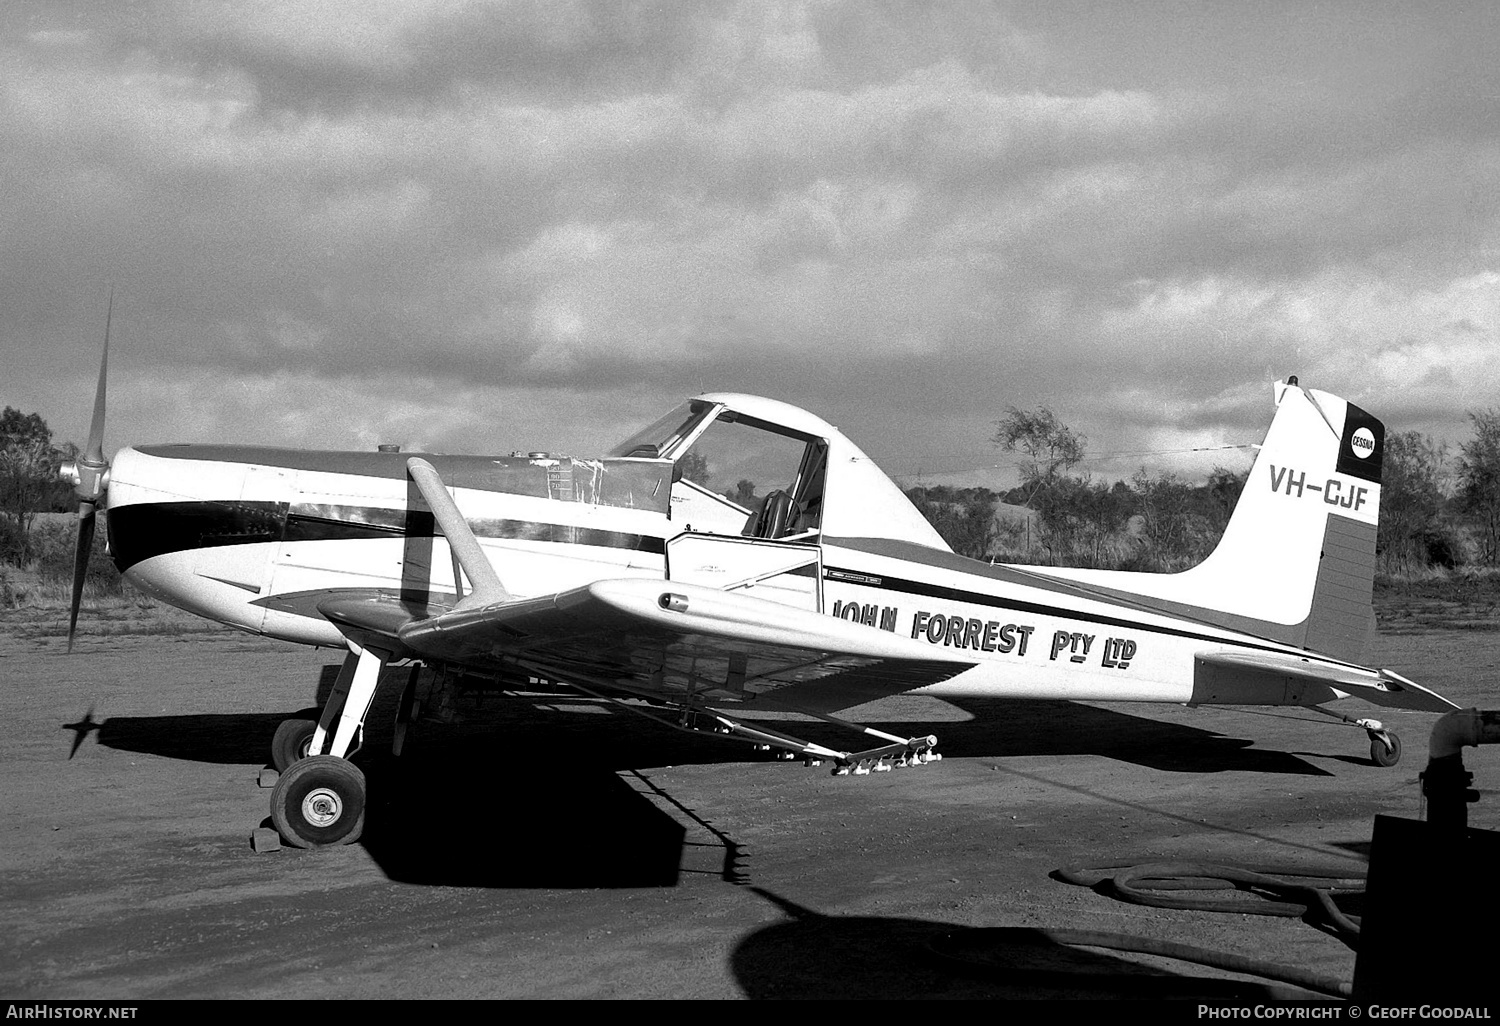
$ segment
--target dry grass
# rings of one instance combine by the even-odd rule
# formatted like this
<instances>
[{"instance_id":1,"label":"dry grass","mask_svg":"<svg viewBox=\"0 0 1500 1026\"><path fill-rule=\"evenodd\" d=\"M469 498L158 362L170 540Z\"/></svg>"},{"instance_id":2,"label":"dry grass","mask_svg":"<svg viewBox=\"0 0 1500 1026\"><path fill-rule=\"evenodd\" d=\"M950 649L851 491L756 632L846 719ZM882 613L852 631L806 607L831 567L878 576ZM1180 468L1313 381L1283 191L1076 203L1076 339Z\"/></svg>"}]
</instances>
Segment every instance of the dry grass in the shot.
<instances>
[{"instance_id":1,"label":"dry grass","mask_svg":"<svg viewBox=\"0 0 1500 1026\"><path fill-rule=\"evenodd\" d=\"M124 582L103 587L90 582L85 585L80 607L79 632L97 635L169 635L225 631L222 626L159 602ZM44 577L35 569L0 568L0 629L14 637L28 639L66 636L72 583Z\"/></svg>"},{"instance_id":2,"label":"dry grass","mask_svg":"<svg viewBox=\"0 0 1500 1026\"><path fill-rule=\"evenodd\" d=\"M1457 570L1432 569L1401 575L1379 575L1376 580L1373 599L1380 629L1392 633L1407 633L1418 630L1437 629L1494 631L1500 629L1500 568L1465 568Z\"/></svg>"},{"instance_id":3,"label":"dry grass","mask_svg":"<svg viewBox=\"0 0 1500 1026\"><path fill-rule=\"evenodd\" d=\"M222 633L231 629L173 607L155 603L146 609L127 601L107 599L96 603L84 603L79 610L78 633L79 637L156 636L178 636ZM68 611L65 603L56 607L30 607L0 611L0 631L20 640L37 640L67 637Z\"/></svg>"}]
</instances>

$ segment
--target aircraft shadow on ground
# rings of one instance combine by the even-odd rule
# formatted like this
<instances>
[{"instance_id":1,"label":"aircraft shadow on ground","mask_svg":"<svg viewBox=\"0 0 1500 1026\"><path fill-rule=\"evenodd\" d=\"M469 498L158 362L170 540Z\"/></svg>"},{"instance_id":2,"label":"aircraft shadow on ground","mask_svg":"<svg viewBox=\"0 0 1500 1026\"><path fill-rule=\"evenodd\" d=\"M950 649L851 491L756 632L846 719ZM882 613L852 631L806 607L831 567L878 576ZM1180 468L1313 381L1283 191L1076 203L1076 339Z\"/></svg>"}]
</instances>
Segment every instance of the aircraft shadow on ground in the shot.
<instances>
[{"instance_id":1,"label":"aircraft shadow on ground","mask_svg":"<svg viewBox=\"0 0 1500 1026\"><path fill-rule=\"evenodd\" d=\"M679 882L689 847L697 870L736 880L745 854L705 823L690 845L682 821L698 817L626 770L648 766L742 762L751 755L749 747L677 732L628 716L601 714L596 706L551 699L544 701L496 700L497 723L464 725L425 723L413 728L401 759L390 756L390 722L371 720L363 748L353 759L366 773L370 801L361 843L392 880L429 885L510 888L671 887ZM289 717L316 718L316 709L280 713L108 718L101 723L68 725L73 732L92 731L104 747L203 763L264 765L278 724Z\"/></svg>"},{"instance_id":2,"label":"aircraft shadow on ground","mask_svg":"<svg viewBox=\"0 0 1500 1026\"><path fill-rule=\"evenodd\" d=\"M363 844L392 880L429 885L518 888L672 887L679 882L689 845L683 821L696 822L692 847L717 846L706 856L695 849L692 862L716 868L724 879L737 879L743 855L730 839L719 836L691 810L678 805L632 770L669 765L733 764L752 755L748 747L677 731L567 695L486 700L492 722L453 724L425 722L413 728L401 758L389 757L388 735L376 731L366 744L372 755L365 765L372 797Z\"/></svg>"},{"instance_id":3,"label":"aircraft shadow on ground","mask_svg":"<svg viewBox=\"0 0 1500 1026\"><path fill-rule=\"evenodd\" d=\"M268 758L276 729L283 720L293 717L317 717L317 709L304 709L282 713L173 715L145 717L110 717L96 725L86 725L95 732L99 744L111 749L162 756L166 758L214 764L261 764ZM68 724L64 728L78 732L86 724Z\"/></svg>"},{"instance_id":4,"label":"aircraft shadow on ground","mask_svg":"<svg viewBox=\"0 0 1500 1026\"><path fill-rule=\"evenodd\" d=\"M425 722L414 727L401 760L390 757L391 718L371 716L363 751L354 756L369 778L370 805L362 844L392 880L431 885L520 888L675 886L679 879L686 848L684 821L696 818L624 771L662 766L745 763L758 757L747 747L709 735L689 734L569 696L489 699L487 711L493 722L458 725ZM1251 742L1196 728L1060 701L963 700L974 720L933 724L940 750L950 757L1017 757L1090 753L1164 771L1205 772L1232 770L1293 774L1324 773L1289 753L1251 748ZM280 713L108 718L101 723L67 728L96 730L98 743L110 748L212 764L265 764L277 724L288 717L316 717L312 708ZM857 736L824 723L781 723L777 725L815 741L843 747L858 744ZM740 854L729 839L721 838L725 879L736 877ZM922 723L872 723L899 735L926 731Z\"/></svg>"},{"instance_id":5,"label":"aircraft shadow on ground","mask_svg":"<svg viewBox=\"0 0 1500 1026\"><path fill-rule=\"evenodd\" d=\"M482 751L469 748L410 759L398 767L384 759L368 769L372 798L361 843L391 880L424 885L509 888L588 888L673 887L679 883L685 854L686 828L648 795L608 765L585 759L525 762L495 747ZM725 852L726 873L731 869L731 853Z\"/></svg>"},{"instance_id":6,"label":"aircraft shadow on ground","mask_svg":"<svg viewBox=\"0 0 1500 1026\"><path fill-rule=\"evenodd\" d=\"M1274 744L1227 736L1207 729L1060 700L1022 700L968 698L947 700L973 717L969 721L880 723L877 717L869 723L900 735L936 733L940 752L950 757L992 757L1053 755L1098 755L1154 769L1187 772L1249 771L1301 775L1329 775L1291 752L1275 750ZM580 750L607 755L617 769L664 765L753 761L748 747L675 731L566 692L539 698L491 698L483 726L497 752L544 748L553 766ZM99 742L109 747L214 763L258 762L266 758L277 725L286 717L316 718L338 675L339 664L322 665L310 694L313 706L290 713L111 718L97 725L88 718L66 726L78 735L97 729ZM367 721L367 732L377 744L387 741L407 669L393 666L385 671ZM843 750L861 747L862 739L848 731L819 722L773 724L805 738ZM609 715L578 716L567 713L601 709Z\"/></svg>"},{"instance_id":7,"label":"aircraft shadow on ground","mask_svg":"<svg viewBox=\"0 0 1500 1026\"><path fill-rule=\"evenodd\" d=\"M952 702L975 718L934 724L871 721L870 725L900 735L931 731L939 737L938 750L948 757L1022 757L1046 755L1096 755L1159 770L1202 773L1240 771L1303 775L1329 775L1294 753L1258 746L1256 742L1182 724L1171 723L1064 701L967 699ZM508 698L491 700L492 723L452 727L424 724L414 728L418 738L431 731L488 745L494 756L492 772L536 776L528 767L539 760L551 774L585 756L618 770L666 765L750 762L757 758L747 745L728 743L710 735L690 735L598 705L561 698L536 701ZM111 717L99 724L68 724L64 729L96 731L98 743L111 748L208 763L264 763L278 723L289 717L317 718L317 708L278 713ZM854 733L821 723L777 723L781 727L810 740L842 748L857 747L861 741ZM387 718L370 717L366 748L383 748L392 733Z\"/></svg>"},{"instance_id":8,"label":"aircraft shadow on ground","mask_svg":"<svg viewBox=\"0 0 1500 1026\"><path fill-rule=\"evenodd\" d=\"M924 920L873 916L829 916L801 907L760 888L752 889L784 911L788 918L750 933L735 946L729 964L741 989L751 998L798 999L879 998L886 999L955 998L1145 998L1253 1002L1267 999L1315 996L1288 985L1197 976L1189 962L1180 973L1152 967L1100 950L1069 946L1048 938L1043 931L1023 928L977 928Z\"/></svg>"},{"instance_id":9,"label":"aircraft shadow on ground","mask_svg":"<svg viewBox=\"0 0 1500 1026\"><path fill-rule=\"evenodd\" d=\"M1017 700L964 698L945 700L974 717L968 721L938 723L932 730L939 738L938 750L949 757L1017 757L1047 755L1097 755L1157 770L1205 773L1232 771L1328 776L1327 772L1290 753L1247 739L1224 735L1211 730L1059 700ZM897 734L913 724L871 724Z\"/></svg>"}]
</instances>

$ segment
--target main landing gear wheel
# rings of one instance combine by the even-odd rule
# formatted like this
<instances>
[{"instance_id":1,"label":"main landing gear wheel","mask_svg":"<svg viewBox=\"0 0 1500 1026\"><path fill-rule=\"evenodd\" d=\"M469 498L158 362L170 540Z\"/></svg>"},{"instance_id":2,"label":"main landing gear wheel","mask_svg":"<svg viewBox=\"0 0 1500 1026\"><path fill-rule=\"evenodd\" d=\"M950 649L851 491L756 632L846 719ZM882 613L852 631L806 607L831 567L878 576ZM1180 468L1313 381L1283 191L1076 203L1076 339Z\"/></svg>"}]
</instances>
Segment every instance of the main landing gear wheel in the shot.
<instances>
[{"instance_id":1,"label":"main landing gear wheel","mask_svg":"<svg viewBox=\"0 0 1500 1026\"><path fill-rule=\"evenodd\" d=\"M1370 753L1371 759L1374 764L1381 767L1391 767L1397 764L1400 760L1402 749L1401 741L1395 733L1386 732L1385 737L1389 742L1376 735L1371 736Z\"/></svg>"},{"instance_id":2,"label":"main landing gear wheel","mask_svg":"<svg viewBox=\"0 0 1500 1026\"><path fill-rule=\"evenodd\" d=\"M315 755L294 762L279 778L271 796L271 817L275 827L288 844L302 849L352 843L363 831L366 799L366 785L363 773L349 761L330 755Z\"/></svg>"},{"instance_id":3,"label":"main landing gear wheel","mask_svg":"<svg viewBox=\"0 0 1500 1026\"><path fill-rule=\"evenodd\" d=\"M309 756L310 743L317 726L317 721L302 719L289 719L281 722L275 732L272 744L272 764L279 773L284 773L294 763Z\"/></svg>"}]
</instances>

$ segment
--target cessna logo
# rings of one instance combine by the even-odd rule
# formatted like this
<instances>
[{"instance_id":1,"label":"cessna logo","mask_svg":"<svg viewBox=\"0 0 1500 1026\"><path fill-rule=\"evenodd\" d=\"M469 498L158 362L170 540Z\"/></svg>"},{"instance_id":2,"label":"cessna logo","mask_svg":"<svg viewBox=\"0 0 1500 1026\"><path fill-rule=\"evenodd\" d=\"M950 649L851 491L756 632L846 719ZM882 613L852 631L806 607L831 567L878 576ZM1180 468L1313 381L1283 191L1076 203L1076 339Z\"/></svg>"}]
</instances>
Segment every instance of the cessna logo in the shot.
<instances>
[{"instance_id":1,"label":"cessna logo","mask_svg":"<svg viewBox=\"0 0 1500 1026\"><path fill-rule=\"evenodd\" d=\"M1361 459L1365 459L1371 456L1375 449L1375 441L1373 433L1367 428L1361 427L1354 432L1351 438L1351 448L1355 456Z\"/></svg>"}]
</instances>

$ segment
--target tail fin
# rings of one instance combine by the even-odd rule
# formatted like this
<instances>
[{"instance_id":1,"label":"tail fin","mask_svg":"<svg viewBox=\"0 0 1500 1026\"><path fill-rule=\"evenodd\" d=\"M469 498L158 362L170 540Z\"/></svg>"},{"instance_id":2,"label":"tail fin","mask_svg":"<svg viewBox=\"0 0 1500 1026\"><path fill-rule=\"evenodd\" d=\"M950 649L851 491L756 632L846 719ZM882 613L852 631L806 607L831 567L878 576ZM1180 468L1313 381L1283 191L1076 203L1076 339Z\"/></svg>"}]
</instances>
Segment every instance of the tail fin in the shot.
<instances>
[{"instance_id":1,"label":"tail fin","mask_svg":"<svg viewBox=\"0 0 1500 1026\"><path fill-rule=\"evenodd\" d=\"M1358 407L1328 393L1301 388L1294 377L1275 385L1276 413L1220 543L1204 563L1176 577L1196 596L1184 600L1265 623L1261 632L1282 641L1355 662L1361 661L1374 627L1372 596L1384 437L1383 424Z\"/></svg>"},{"instance_id":2,"label":"tail fin","mask_svg":"<svg viewBox=\"0 0 1500 1026\"><path fill-rule=\"evenodd\" d=\"M1161 575L1126 572L1053 570L1045 572L1130 594L1231 627L1352 662L1362 662L1374 628L1372 596L1384 437L1384 425L1360 408L1326 392L1304 389L1292 377L1275 385L1276 412L1221 541L1204 563L1181 573Z\"/></svg>"}]
</instances>

